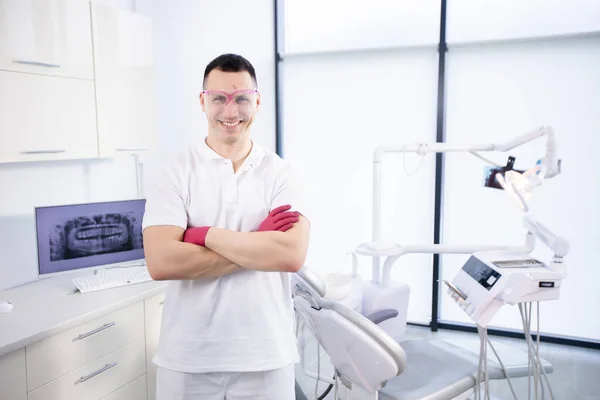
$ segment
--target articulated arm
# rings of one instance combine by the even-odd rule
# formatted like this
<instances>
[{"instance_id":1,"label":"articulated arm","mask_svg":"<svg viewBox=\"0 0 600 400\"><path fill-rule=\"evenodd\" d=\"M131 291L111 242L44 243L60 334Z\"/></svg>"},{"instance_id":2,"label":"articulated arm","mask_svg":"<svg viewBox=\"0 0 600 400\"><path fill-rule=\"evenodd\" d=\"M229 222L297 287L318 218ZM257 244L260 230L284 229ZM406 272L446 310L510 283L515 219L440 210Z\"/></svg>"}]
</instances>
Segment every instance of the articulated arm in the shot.
<instances>
[{"instance_id":1,"label":"articulated arm","mask_svg":"<svg viewBox=\"0 0 600 400\"><path fill-rule=\"evenodd\" d=\"M526 214L523 219L523 223L526 228L539 239L549 248L553 251L555 257L563 257L567 255L570 249L569 242L565 239L552 233L550 230L533 218L530 214Z\"/></svg>"}]
</instances>

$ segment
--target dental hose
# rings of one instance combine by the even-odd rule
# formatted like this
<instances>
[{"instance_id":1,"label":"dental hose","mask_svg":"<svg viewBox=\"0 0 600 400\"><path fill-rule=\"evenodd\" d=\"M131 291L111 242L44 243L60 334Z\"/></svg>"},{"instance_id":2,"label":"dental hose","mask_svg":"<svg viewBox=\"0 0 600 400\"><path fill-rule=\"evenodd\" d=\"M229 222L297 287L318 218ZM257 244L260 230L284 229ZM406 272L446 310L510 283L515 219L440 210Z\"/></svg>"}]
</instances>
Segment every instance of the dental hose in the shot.
<instances>
[{"instance_id":1,"label":"dental hose","mask_svg":"<svg viewBox=\"0 0 600 400\"><path fill-rule=\"evenodd\" d=\"M334 385L333 384L329 384L329 385L325 391L324 391L322 395L317 398L319 400L323 400L329 394L332 389ZM336 376L334 372L333 378L335 381Z\"/></svg>"}]
</instances>

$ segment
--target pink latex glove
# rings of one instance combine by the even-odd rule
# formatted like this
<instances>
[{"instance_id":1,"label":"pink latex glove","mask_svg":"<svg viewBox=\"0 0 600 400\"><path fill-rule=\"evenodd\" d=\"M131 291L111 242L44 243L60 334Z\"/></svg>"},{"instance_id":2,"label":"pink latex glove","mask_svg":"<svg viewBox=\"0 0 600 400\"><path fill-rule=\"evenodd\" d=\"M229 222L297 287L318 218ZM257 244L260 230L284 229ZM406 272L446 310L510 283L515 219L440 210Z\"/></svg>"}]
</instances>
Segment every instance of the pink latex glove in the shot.
<instances>
[{"instance_id":1,"label":"pink latex glove","mask_svg":"<svg viewBox=\"0 0 600 400\"><path fill-rule=\"evenodd\" d=\"M299 220L299 212L288 212L287 210L291 209L291 205L283 205L272 210L262 223L260 225L257 231L279 231L284 232L290 229L293 225L293 224Z\"/></svg>"},{"instance_id":2,"label":"pink latex glove","mask_svg":"<svg viewBox=\"0 0 600 400\"><path fill-rule=\"evenodd\" d=\"M205 246L205 242L207 233L211 226L205 226L203 227L189 228L184 232L183 242L197 244L195 245Z\"/></svg>"}]
</instances>

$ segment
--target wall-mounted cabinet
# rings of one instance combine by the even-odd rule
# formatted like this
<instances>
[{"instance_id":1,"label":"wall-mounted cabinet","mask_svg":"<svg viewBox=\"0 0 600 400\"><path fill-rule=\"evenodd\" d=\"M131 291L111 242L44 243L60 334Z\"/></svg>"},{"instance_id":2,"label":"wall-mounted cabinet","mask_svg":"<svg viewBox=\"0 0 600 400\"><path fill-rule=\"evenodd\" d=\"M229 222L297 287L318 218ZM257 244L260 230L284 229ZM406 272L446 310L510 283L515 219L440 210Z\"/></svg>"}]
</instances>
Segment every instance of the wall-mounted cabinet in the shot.
<instances>
[{"instance_id":1,"label":"wall-mounted cabinet","mask_svg":"<svg viewBox=\"0 0 600 400\"><path fill-rule=\"evenodd\" d=\"M5 162L37 161L93 158L98 156L94 88L94 82L89 80L68 79L38 75L0 71L0 135L0 161Z\"/></svg>"},{"instance_id":2,"label":"wall-mounted cabinet","mask_svg":"<svg viewBox=\"0 0 600 400\"><path fill-rule=\"evenodd\" d=\"M75 159L108 158L152 150L156 142L154 118L154 79L150 20L140 15L103 4L81 0L0 0L0 163Z\"/></svg>"},{"instance_id":3,"label":"wall-mounted cabinet","mask_svg":"<svg viewBox=\"0 0 600 400\"><path fill-rule=\"evenodd\" d=\"M86 79L93 79L93 60L89 5L86 1L78 0L0 0L0 70Z\"/></svg>"},{"instance_id":4,"label":"wall-mounted cabinet","mask_svg":"<svg viewBox=\"0 0 600 400\"><path fill-rule=\"evenodd\" d=\"M155 130L154 77L151 35L151 24L149 19L131 12L120 11L105 4L92 3L92 11L96 92L98 121L99 153L101 157L110 157L148 150L154 147L156 141Z\"/></svg>"}]
</instances>

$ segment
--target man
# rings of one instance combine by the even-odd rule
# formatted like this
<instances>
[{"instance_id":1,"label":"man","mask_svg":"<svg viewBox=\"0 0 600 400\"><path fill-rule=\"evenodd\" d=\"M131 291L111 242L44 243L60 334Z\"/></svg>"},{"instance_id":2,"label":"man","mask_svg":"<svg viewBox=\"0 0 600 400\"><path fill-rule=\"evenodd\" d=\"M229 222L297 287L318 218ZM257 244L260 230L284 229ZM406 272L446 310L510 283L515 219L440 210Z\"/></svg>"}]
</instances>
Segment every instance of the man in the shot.
<instances>
[{"instance_id":1,"label":"man","mask_svg":"<svg viewBox=\"0 0 600 400\"><path fill-rule=\"evenodd\" d=\"M146 188L146 209L144 217L144 249L149 271L154 280L168 280L159 345L154 361L157 365L157 400L188 400L294 399L294 365L298 360L293 324L290 273L297 272L305 261L309 239L309 221L299 213L305 210L289 165L274 153L266 151L250 139L250 128L261 105L255 70L248 60L238 55L224 54L206 66L200 104L208 122L207 138L182 154L168 159L149 179Z\"/></svg>"}]
</instances>

